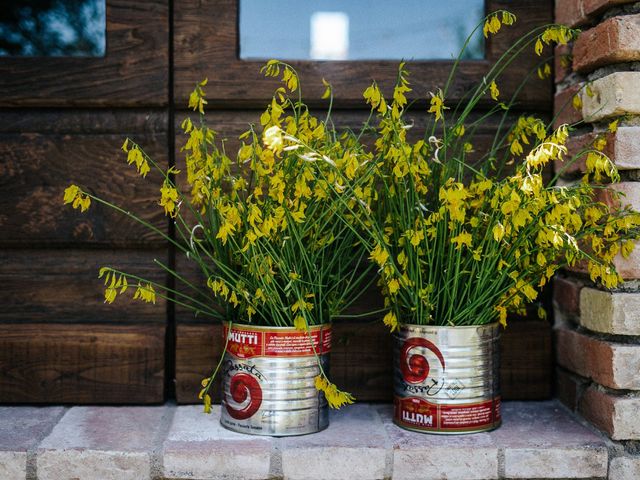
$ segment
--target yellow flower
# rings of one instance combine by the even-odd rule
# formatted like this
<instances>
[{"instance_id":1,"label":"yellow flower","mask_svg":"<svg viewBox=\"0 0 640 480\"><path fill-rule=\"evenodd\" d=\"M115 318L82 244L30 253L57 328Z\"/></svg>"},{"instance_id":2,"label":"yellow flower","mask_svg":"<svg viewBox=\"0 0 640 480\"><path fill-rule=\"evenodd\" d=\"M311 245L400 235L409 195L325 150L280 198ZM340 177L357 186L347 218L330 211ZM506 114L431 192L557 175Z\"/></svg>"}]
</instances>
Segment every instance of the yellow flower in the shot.
<instances>
[{"instance_id":1,"label":"yellow flower","mask_svg":"<svg viewBox=\"0 0 640 480\"><path fill-rule=\"evenodd\" d=\"M463 230L463 232L456 236L452 238L451 239L451 243L457 244L456 249L461 249L462 245L466 245L467 247L471 247L472 237L471 233L465 232Z\"/></svg>"},{"instance_id":2,"label":"yellow flower","mask_svg":"<svg viewBox=\"0 0 640 480\"><path fill-rule=\"evenodd\" d=\"M616 119L608 124L608 131L611 133L616 133L618 128L619 119Z\"/></svg>"},{"instance_id":3,"label":"yellow flower","mask_svg":"<svg viewBox=\"0 0 640 480\"><path fill-rule=\"evenodd\" d=\"M140 299L147 303L151 303L156 304L156 295L153 287L149 282L145 285L138 283L136 291L134 295L134 299Z\"/></svg>"},{"instance_id":4,"label":"yellow flower","mask_svg":"<svg viewBox=\"0 0 640 480\"><path fill-rule=\"evenodd\" d=\"M315 376L315 385L317 390L324 392L328 404L330 408L338 409L345 405L354 403L354 398L351 394L339 390L335 384L328 382L326 378L322 375Z\"/></svg>"},{"instance_id":5,"label":"yellow flower","mask_svg":"<svg viewBox=\"0 0 640 480\"><path fill-rule=\"evenodd\" d=\"M377 244L371 253L369 258L376 262L382 268L386 263L389 257L389 253L384 247L379 244Z\"/></svg>"},{"instance_id":6,"label":"yellow flower","mask_svg":"<svg viewBox=\"0 0 640 480\"><path fill-rule=\"evenodd\" d=\"M165 214L175 218L177 214L178 192L170 183L165 180L163 185L160 190L161 194L159 205L164 207Z\"/></svg>"},{"instance_id":7,"label":"yellow flower","mask_svg":"<svg viewBox=\"0 0 640 480\"><path fill-rule=\"evenodd\" d=\"M388 282L387 287L388 289L390 294L393 295L398 292L400 288L400 284L398 280L399 279L394 278Z\"/></svg>"},{"instance_id":8,"label":"yellow flower","mask_svg":"<svg viewBox=\"0 0 640 480\"><path fill-rule=\"evenodd\" d=\"M504 327L508 326L507 325L507 311L505 307L503 306L496 306L495 309L498 313L498 315L499 323Z\"/></svg>"},{"instance_id":9,"label":"yellow flower","mask_svg":"<svg viewBox=\"0 0 640 480\"><path fill-rule=\"evenodd\" d=\"M572 101L572 105L575 110L580 110L582 107L582 101L581 97L579 93L577 93L573 96Z\"/></svg>"},{"instance_id":10,"label":"yellow flower","mask_svg":"<svg viewBox=\"0 0 640 480\"><path fill-rule=\"evenodd\" d=\"M76 185L73 184L65 189L63 199L65 204L70 204L71 202L73 208L76 209L80 208L81 212L85 211L89 208L91 201L90 197L86 194Z\"/></svg>"},{"instance_id":11,"label":"yellow flower","mask_svg":"<svg viewBox=\"0 0 640 480\"><path fill-rule=\"evenodd\" d=\"M147 160L137 145L135 145L128 150L127 161L129 165L135 163L137 171L141 176L145 177L150 170Z\"/></svg>"},{"instance_id":12,"label":"yellow flower","mask_svg":"<svg viewBox=\"0 0 640 480\"><path fill-rule=\"evenodd\" d=\"M399 329L399 324L396 315L391 311L390 311L383 317L383 322L386 326L390 327L390 331L392 332Z\"/></svg>"},{"instance_id":13,"label":"yellow flower","mask_svg":"<svg viewBox=\"0 0 640 480\"><path fill-rule=\"evenodd\" d=\"M307 327L307 324L303 316L299 315L297 315L294 319L294 328L301 331L306 331Z\"/></svg>"},{"instance_id":14,"label":"yellow flower","mask_svg":"<svg viewBox=\"0 0 640 480\"><path fill-rule=\"evenodd\" d=\"M498 100L499 94L500 93L497 85L495 81L492 81L489 86L491 98L496 101Z\"/></svg>"},{"instance_id":15,"label":"yellow flower","mask_svg":"<svg viewBox=\"0 0 640 480\"><path fill-rule=\"evenodd\" d=\"M483 34L486 39L489 33L496 34L500 29L502 25L497 15L498 14L491 14L486 20L483 27Z\"/></svg>"},{"instance_id":16,"label":"yellow flower","mask_svg":"<svg viewBox=\"0 0 640 480\"><path fill-rule=\"evenodd\" d=\"M499 223L494 226L492 231L494 239L498 242L501 241L504 236L505 232L505 230L504 226L500 223Z\"/></svg>"},{"instance_id":17,"label":"yellow flower","mask_svg":"<svg viewBox=\"0 0 640 480\"><path fill-rule=\"evenodd\" d=\"M449 108L444 105L443 91L438 88L438 93L434 94L430 92L431 97L430 103L430 107L428 111L430 113L434 113L437 122L442 116L442 111Z\"/></svg>"},{"instance_id":18,"label":"yellow flower","mask_svg":"<svg viewBox=\"0 0 640 480\"><path fill-rule=\"evenodd\" d=\"M211 398L209 394L205 394L207 395L204 395L204 413L210 414L211 412Z\"/></svg>"},{"instance_id":19,"label":"yellow flower","mask_svg":"<svg viewBox=\"0 0 640 480\"><path fill-rule=\"evenodd\" d=\"M275 152L280 152L283 147L283 139L284 133L280 127L275 124L264 131L263 138L264 145L271 150Z\"/></svg>"}]
</instances>

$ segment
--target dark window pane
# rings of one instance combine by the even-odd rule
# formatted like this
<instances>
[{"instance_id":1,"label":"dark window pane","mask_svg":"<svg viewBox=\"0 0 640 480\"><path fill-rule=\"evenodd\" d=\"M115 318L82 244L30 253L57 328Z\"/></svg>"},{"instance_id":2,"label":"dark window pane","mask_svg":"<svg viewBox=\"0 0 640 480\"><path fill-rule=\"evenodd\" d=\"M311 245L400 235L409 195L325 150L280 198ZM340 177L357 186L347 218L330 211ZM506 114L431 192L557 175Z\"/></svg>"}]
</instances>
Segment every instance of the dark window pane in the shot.
<instances>
[{"instance_id":1,"label":"dark window pane","mask_svg":"<svg viewBox=\"0 0 640 480\"><path fill-rule=\"evenodd\" d=\"M240 36L240 58L244 59L321 60L416 60L449 59L457 56L467 37L484 16L484 0L405 0L401 1L377 0L317 0L313 1L291 0L240 0L239 26ZM468 60L484 58L484 45L482 32L474 36L465 56Z\"/></svg>"},{"instance_id":2,"label":"dark window pane","mask_svg":"<svg viewBox=\"0 0 640 480\"><path fill-rule=\"evenodd\" d=\"M0 9L0 56L86 56L97 57L105 55L106 12L105 0L13 0L4 2Z\"/></svg>"}]
</instances>

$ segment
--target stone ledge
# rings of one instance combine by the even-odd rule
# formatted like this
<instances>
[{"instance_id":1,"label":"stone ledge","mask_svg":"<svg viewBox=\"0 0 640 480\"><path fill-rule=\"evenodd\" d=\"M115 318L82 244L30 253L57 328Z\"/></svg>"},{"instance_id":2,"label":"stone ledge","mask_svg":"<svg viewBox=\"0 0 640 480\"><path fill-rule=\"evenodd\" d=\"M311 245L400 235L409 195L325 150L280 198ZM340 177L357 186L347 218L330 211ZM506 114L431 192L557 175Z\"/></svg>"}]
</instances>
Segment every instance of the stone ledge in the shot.
<instances>
[{"instance_id":1,"label":"stone ledge","mask_svg":"<svg viewBox=\"0 0 640 480\"><path fill-rule=\"evenodd\" d=\"M219 407L209 416L202 414L200 406L128 407L75 407L65 410L59 407L0 407L0 478L10 480L66 479L75 478L85 480L154 479L334 479L494 479L607 478L608 450L604 439L581 425L556 401L545 402L508 402L503 404L503 426L495 431L461 436L426 435L400 429L391 422L392 406L360 404L332 413L332 424L327 430L313 435L286 438L254 437L229 432L219 426ZM630 469L626 463L615 468Z\"/></svg>"}]
</instances>

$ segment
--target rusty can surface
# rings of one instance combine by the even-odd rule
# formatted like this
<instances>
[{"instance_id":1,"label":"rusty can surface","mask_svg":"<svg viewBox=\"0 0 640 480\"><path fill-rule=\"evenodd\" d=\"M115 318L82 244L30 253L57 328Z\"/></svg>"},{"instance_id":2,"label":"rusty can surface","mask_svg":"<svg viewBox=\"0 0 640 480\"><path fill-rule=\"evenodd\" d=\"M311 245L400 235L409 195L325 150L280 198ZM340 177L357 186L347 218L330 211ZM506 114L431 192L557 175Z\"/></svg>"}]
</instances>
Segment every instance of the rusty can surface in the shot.
<instances>
[{"instance_id":1,"label":"rusty can surface","mask_svg":"<svg viewBox=\"0 0 640 480\"><path fill-rule=\"evenodd\" d=\"M409 430L441 434L455 434L488 431L496 428L501 424L499 382L499 326L497 322L488 325L455 327L428 326L404 324L394 336L394 423Z\"/></svg>"},{"instance_id":2,"label":"rusty can surface","mask_svg":"<svg viewBox=\"0 0 640 480\"><path fill-rule=\"evenodd\" d=\"M258 327L249 325L233 324L230 331L227 324L224 328L224 335L229 337L222 367L222 390L221 423L225 428L238 432L256 435L287 436L315 433L329 426L328 406L324 395L315 388L315 378L320 372L314 350L317 352L323 367L327 373L331 340L331 325L312 326L309 333L285 327Z\"/></svg>"}]
</instances>

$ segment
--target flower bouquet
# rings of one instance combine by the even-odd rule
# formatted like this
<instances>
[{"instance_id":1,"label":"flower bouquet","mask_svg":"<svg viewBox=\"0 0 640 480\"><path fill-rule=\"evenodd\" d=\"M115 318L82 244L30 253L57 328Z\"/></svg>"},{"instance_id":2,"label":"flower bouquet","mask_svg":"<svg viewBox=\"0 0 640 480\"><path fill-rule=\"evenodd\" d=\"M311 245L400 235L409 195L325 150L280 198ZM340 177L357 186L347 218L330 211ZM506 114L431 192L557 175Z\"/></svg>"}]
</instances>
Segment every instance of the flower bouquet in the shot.
<instances>
[{"instance_id":1,"label":"flower bouquet","mask_svg":"<svg viewBox=\"0 0 640 480\"><path fill-rule=\"evenodd\" d=\"M334 189L337 204L343 198L345 222L354 226L375 267L387 311L383 320L395 334L395 422L404 428L439 433L456 433L489 430L500 425L498 353L499 325L506 326L508 312L524 312L558 269L585 262L592 280L612 289L621 281L612 261L617 254L628 255L640 233L640 214L629 209L617 209L599 201L599 192L604 191L615 197L616 193L601 181L614 182L620 180L614 165L602 151L604 138L568 159L566 144L571 126L565 124L554 129L542 119L527 115L510 120L518 95L502 100L498 86L502 74L516 56L526 53L541 55L547 45L568 43L577 32L561 25L538 27L513 43L474 89L469 90L455 106L447 103L447 92L465 50L455 61L446 86L429 94L430 126L413 142L407 138L413 125L403 118L408 108L406 94L411 90L408 71L401 62L391 100L387 100L375 82L363 92L376 123L344 138L342 156L352 160L356 174L346 184ZM479 27L486 37L517 21L507 10L490 13ZM558 180L564 168L585 156L587 170L582 180L562 186ZM474 145L477 129L490 119L497 119L493 143L479 151ZM296 148L299 155L319 157L322 153L291 137L284 148ZM360 140L364 133L373 131L373 148L367 148ZM536 70L542 79L551 72L544 59ZM474 115L480 102L489 102L490 108ZM556 175L550 178L550 165L555 164ZM348 201L355 196L359 201L350 206ZM523 82L535 79L532 71ZM373 194L361 196L363 189Z\"/></svg>"},{"instance_id":2,"label":"flower bouquet","mask_svg":"<svg viewBox=\"0 0 640 480\"><path fill-rule=\"evenodd\" d=\"M105 300L109 304L135 284L134 298L153 303L158 295L184 307L224 323L224 354L212 375L202 381L200 396L208 413L212 409L210 392L216 374L223 374L222 424L230 429L257 434L292 435L318 431L328 425L327 405L336 408L353 402L354 398L331 383L327 375L328 355L331 344L331 321L357 299L371 277L366 260L368 254L350 220L354 202L336 202L332 192L353 175L353 160L347 150L349 143L342 144L324 122L312 116L301 101L297 73L288 65L271 60L264 68L266 76L280 77L285 85L277 89L266 111L261 115L259 128L253 125L241 135L242 145L231 160L215 131L207 126L204 113L206 80L197 85L189 100L189 106L200 113L197 121L187 117L181 125L186 136L184 172L175 168L163 169L130 138L122 146L128 162L144 177L154 167L164 178L157 201L175 226L175 239L122 207L91 194L90 190L72 185L65 191L64 202L85 211L94 200L138 221L171 243L177 252L196 264L207 280L205 285L198 284L156 259L157 265L170 274L180 288L173 289L107 265L99 271L105 282ZM302 143L320 154L300 154ZM295 134L297 144L289 145L286 139Z\"/></svg>"}]
</instances>

